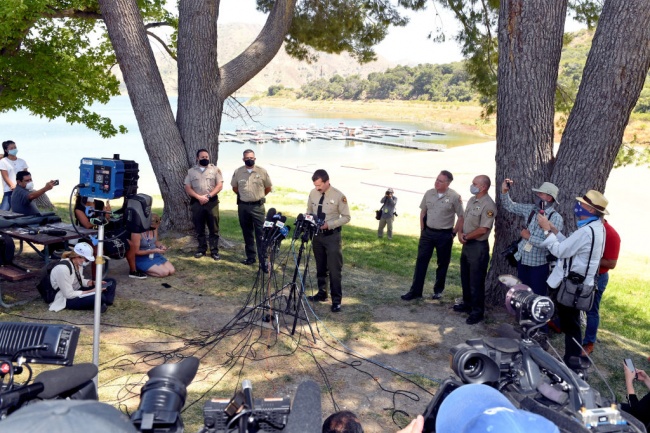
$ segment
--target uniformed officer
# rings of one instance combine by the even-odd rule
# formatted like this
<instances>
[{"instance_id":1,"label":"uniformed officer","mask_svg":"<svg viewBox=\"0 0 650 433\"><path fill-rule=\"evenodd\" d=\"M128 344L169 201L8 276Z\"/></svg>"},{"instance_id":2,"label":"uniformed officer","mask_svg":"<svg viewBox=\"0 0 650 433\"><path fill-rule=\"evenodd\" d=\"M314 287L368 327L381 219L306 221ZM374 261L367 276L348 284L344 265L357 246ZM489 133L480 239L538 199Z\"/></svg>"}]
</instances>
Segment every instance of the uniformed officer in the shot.
<instances>
[{"instance_id":1,"label":"uniformed officer","mask_svg":"<svg viewBox=\"0 0 650 433\"><path fill-rule=\"evenodd\" d=\"M485 280L489 263L489 247L488 238L494 223L497 212L496 205L488 193L491 183L490 178L484 174L474 177L470 190L473 195L468 202L465 210L463 228L458 234L459 241L463 244L460 266L463 297L462 303L454 305L453 309L458 312L466 312L470 314L465 323L472 325L482 321L484 317Z\"/></svg>"},{"instance_id":2,"label":"uniformed officer","mask_svg":"<svg viewBox=\"0 0 650 433\"><path fill-rule=\"evenodd\" d=\"M223 188L223 177L220 169L210 163L209 151L200 148L197 152L197 165L189 169L184 182L186 192L190 197L190 204L193 222L199 247L193 257L200 258L206 255L207 249L205 226L208 228L211 257L215 260L220 260L218 245L219 237L219 206L218 194Z\"/></svg>"},{"instance_id":3,"label":"uniformed officer","mask_svg":"<svg viewBox=\"0 0 650 433\"><path fill-rule=\"evenodd\" d=\"M319 232L314 236L312 244L317 270L318 294L308 297L309 300L321 302L327 300L327 277L329 273L330 290L332 299L331 312L337 312L341 311L342 291L341 285L343 261L342 252L341 227L352 219L345 194L330 185L328 172L320 168L313 173L312 180L315 188L310 192L307 207L307 213L316 215L319 220L324 221Z\"/></svg>"},{"instance_id":4,"label":"uniformed officer","mask_svg":"<svg viewBox=\"0 0 650 433\"><path fill-rule=\"evenodd\" d=\"M266 170L256 164L256 158L253 150L248 149L243 152L244 166L240 167L234 172L231 182L232 189L237 194L238 216L245 243L246 258L241 262L246 265L253 265L256 261L256 239L257 241L257 255L263 264L264 251L260 251L260 241L265 218L265 196L272 190L272 183Z\"/></svg>"},{"instance_id":5,"label":"uniformed officer","mask_svg":"<svg viewBox=\"0 0 650 433\"><path fill-rule=\"evenodd\" d=\"M410 300L422 297L424 284L429 263L435 248L437 255L437 262L436 279L434 285L433 299L440 299L445 286L446 276L450 261L454 237L463 224L463 209L461 196L456 192L448 187L454 176L448 171L444 170L436 177L435 188L427 191L424 196L420 205L420 222L421 234L419 242L417 259L412 283L410 291L400 297L404 300Z\"/></svg>"}]
</instances>

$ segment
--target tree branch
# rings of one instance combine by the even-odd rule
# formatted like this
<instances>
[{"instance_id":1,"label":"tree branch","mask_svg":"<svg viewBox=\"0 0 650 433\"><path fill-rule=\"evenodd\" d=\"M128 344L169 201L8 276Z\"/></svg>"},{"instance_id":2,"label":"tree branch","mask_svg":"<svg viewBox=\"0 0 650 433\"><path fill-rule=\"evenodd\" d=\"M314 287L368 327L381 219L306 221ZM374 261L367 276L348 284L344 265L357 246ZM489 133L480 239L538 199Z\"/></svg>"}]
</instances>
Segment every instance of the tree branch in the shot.
<instances>
[{"instance_id":1,"label":"tree branch","mask_svg":"<svg viewBox=\"0 0 650 433\"><path fill-rule=\"evenodd\" d=\"M91 19L99 20L103 19L101 14L98 10L64 9L60 9L50 8L50 12L44 12L42 17L49 18L68 18Z\"/></svg>"},{"instance_id":2,"label":"tree branch","mask_svg":"<svg viewBox=\"0 0 650 433\"><path fill-rule=\"evenodd\" d=\"M160 37L155 34L151 32L147 31L147 35L153 38L157 41L159 42L159 43L172 58L177 61L177 57L176 55L167 45Z\"/></svg>"},{"instance_id":3,"label":"tree branch","mask_svg":"<svg viewBox=\"0 0 650 433\"><path fill-rule=\"evenodd\" d=\"M167 26L172 27L172 25L168 22L153 22L155 23L151 23L145 24L145 29L147 29L161 27Z\"/></svg>"},{"instance_id":4,"label":"tree branch","mask_svg":"<svg viewBox=\"0 0 650 433\"><path fill-rule=\"evenodd\" d=\"M253 43L238 56L219 69L220 76L219 93L222 100L231 95L263 69L275 56L281 47L290 28L297 0L277 0L271 10L264 27Z\"/></svg>"}]
</instances>

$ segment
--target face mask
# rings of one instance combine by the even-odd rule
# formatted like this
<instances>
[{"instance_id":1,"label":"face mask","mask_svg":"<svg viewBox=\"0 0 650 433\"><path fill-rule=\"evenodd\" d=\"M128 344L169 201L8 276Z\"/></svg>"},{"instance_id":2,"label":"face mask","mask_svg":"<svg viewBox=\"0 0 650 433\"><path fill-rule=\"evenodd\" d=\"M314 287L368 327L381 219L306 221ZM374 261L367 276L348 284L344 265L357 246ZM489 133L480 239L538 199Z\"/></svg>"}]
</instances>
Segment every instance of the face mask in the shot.
<instances>
[{"instance_id":1,"label":"face mask","mask_svg":"<svg viewBox=\"0 0 650 433\"><path fill-rule=\"evenodd\" d=\"M25 188L28 190L33 190L34 186L34 183L31 181L27 183Z\"/></svg>"},{"instance_id":2,"label":"face mask","mask_svg":"<svg viewBox=\"0 0 650 433\"><path fill-rule=\"evenodd\" d=\"M592 214L584 208L578 203L574 206L574 213L576 217L576 218L585 217L593 217L594 215Z\"/></svg>"},{"instance_id":3,"label":"face mask","mask_svg":"<svg viewBox=\"0 0 650 433\"><path fill-rule=\"evenodd\" d=\"M88 266L90 262L89 261L85 261L80 265L83 267L84 267Z\"/></svg>"},{"instance_id":4,"label":"face mask","mask_svg":"<svg viewBox=\"0 0 650 433\"><path fill-rule=\"evenodd\" d=\"M208 166L210 162L209 163L209 159L203 159L199 160L199 165L204 166L202 167L206 167Z\"/></svg>"},{"instance_id":5,"label":"face mask","mask_svg":"<svg viewBox=\"0 0 650 433\"><path fill-rule=\"evenodd\" d=\"M250 167L254 166L255 162L254 160L246 160L244 161L246 166L249 167Z\"/></svg>"},{"instance_id":6,"label":"face mask","mask_svg":"<svg viewBox=\"0 0 650 433\"><path fill-rule=\"evenodd\" d=\"M538 202L538 207L541 209L545 209L551 206L552 204L551 202L545 201L540 199Z\"/></svg>"},{"instance_id":7,"label":"face mask","mask_svg":"<svg viewBox=\"0 0 650 433\"><path fill-rule=\"evenodd\" d=\"M470 193L474 195L478 194L480 192L480 188L474 185L471 185L470 188Z\"/></svg>"},{"instance_id":8,"label":"face mask","mask_svg":"<svg viewBox=\"0 0 650 433\"><path fill-rule=\"evenodd\" d=\"M8 153L9 155L16 156L18 152L18 149L12 149L8 151Z\"/></svg>"}]
</instances>

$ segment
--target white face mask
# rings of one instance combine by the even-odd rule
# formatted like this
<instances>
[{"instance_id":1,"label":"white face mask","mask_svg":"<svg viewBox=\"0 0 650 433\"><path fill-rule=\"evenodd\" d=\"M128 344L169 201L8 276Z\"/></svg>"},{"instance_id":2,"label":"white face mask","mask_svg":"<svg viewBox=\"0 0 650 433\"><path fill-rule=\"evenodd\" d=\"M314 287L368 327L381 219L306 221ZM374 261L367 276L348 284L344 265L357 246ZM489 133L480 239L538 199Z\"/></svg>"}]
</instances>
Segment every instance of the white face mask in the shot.
<instances>
[{"instance_id":1,"label":"white face mask","mask_svg":"<svg viewBox=\"0 0 650 433\"><path fill-rule=\"evenodd\" d=\"M34 183L31 181L26 184L26 189L29 190L33 190L34 186Z\"/></svg>"},{"instance_id":2,"label":"white face mask","mask_svg":"<svg viewBox=\"0 0 650 433\"><path fill-rule=\"evenodd\" d=\"M88 266L90 262L86 260L84 260L84 262L80 265L83 267L84 267Z\"/></svg>"}]
</instances>

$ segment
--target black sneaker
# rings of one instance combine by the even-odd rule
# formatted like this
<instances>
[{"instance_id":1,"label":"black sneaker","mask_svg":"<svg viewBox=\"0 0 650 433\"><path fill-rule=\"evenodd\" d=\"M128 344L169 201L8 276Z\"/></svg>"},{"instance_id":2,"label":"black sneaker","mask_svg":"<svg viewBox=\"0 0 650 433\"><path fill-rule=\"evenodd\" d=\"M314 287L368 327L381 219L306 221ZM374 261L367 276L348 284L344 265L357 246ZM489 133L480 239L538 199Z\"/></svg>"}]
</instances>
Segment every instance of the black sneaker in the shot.
<instances>
[{"instance_id":1,"label":"black sneaker","mask_svg":"<svg viewBox=\"0 0 650 433\"><path fill-rule=\"evenodd\" d=\"M134 271L130 271L129 274L129 278L140 279L146 279L148 276L144 273L138 270Z\"/></svg>"},{"instance_id":2,"label":"black sneaker","mask_svg":"<svg viewBox=\"0 0 650 433\"><path fill-rule=\"evenodd\" d=\"M453 310L457 312L469 312L470 310L469 306L468 306L463 303L461 303L453 305Z\"/></svg>"},{"instance_id":3,"label":"black sneaker","mask_svg":"<svg viewBox=\"0 0 650 433\"><path fill-rule=\"evenodd\" d=\"M211 254L211 258L215 260L215 261L219 261L221 259L219 254L216 252L212 252Z\"/></svg>"},{"instance_id":4,"label":"black sneaker","mask_svg":"<svg viewBox=\"0 0 650 433\"><path fill-rule=\"evenodd\" d=\"M256 261L257 260L248 258L241 261L241 263L245 265L252 265L256 263Z\"/></svg>"},{"instance_id":5,"label":"black sneaker","mask_svg":"<svg viewBox=\"0 0 650 433\"><path fill-rule=\"evenodd\" d=\"M341 311L341 305L339 304L332 304L331 309L332 312L336 313Z\"/></svg>"},{"instance_id":6,"label":"black sneaker","mask_svg":"<svg viewBox=\"0 0 650 433\"><path fill-rule=\"evenodd\" d=\"M100 312L103 313L105 313L108 309L108 305L104 303L102 303L101 306Z\"/></svg>"},{"instance_id":7,"label":"black sneaker","mask_svg":"<svg viewBox=\"0 0 650 433\"><path fill-rule=\"evenodd\" d=\"M201 258L205 256L205 252L197 251L199 252L194 253L194 258Z\"/></svg>"},{"instance_id":8,"label":"black sneaker","mask_svg":"<svg viewBox=\"0 0 650 433\"><path fill-rule=\"evenodd\" d=\"M413 300L415 299L422 298L422 295L416 295L411 292L409 292L401 296L401 299L407 301Z\"/></svg>"},{"instance_id":9,"label":"black sneaker","mask_svg":"<svg viewBox=\"0 0 650 433\"><path fill-rule=\"evenodd\" d=\"M472 325L476 324L484 320L483 316L472 316L470 315L466 320L466 324L471 325Z\"/></svg>"},{"instance_id":10,"label":"black sneaker","mask_svg":"<svg viewBox=\"0 0 650 433\"><path fill-rule=\"evenodd\" d=\"M438 300L442 298L442 294L440 293L434 293L432 297L433 300Z\"/></svg>"},{"instance_id":11,"label":"black sneaker","mask_svg":"<svg viewBox=\"0 0 650 433\"><path fill-rule=\"evenodd\" d=\"M327 300L327 295L323 296L316 294L318 295L308 296L307 299L311 302L323 302Z\"/></svg>"}]
</instances>

